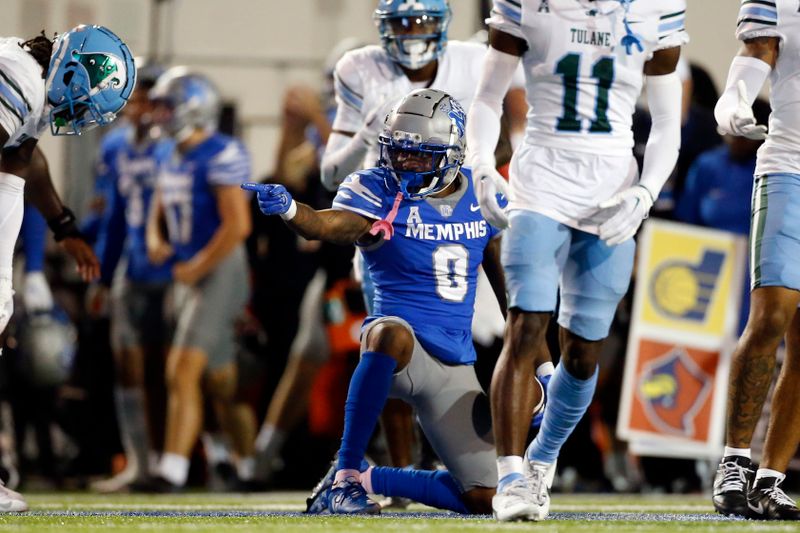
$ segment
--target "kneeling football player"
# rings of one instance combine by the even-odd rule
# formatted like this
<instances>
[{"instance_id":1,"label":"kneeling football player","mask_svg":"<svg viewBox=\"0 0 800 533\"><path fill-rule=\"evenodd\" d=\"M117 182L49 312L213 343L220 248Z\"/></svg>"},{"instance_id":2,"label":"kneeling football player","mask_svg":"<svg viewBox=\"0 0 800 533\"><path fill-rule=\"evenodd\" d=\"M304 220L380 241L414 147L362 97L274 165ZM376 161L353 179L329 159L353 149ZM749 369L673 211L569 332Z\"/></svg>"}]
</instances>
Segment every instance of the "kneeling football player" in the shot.
<instances>
[{"instance_id":1,"label":"kneeling football player","mask_svg":"<svg viewBox=\"0 0 800 533\"><path fill-rule=\"evenodd\" d=\"M497 481L488 399L478 383L473 367L476 357L470 334L478 268L483 264L503 309L505 305L504 285L499 260L499 231L488 224L481 215L468 171L463 169L465 114L459 103L442 91L422 88L407 95L387 116L379 139L381 150L380 167L351 174L340 186L331 210L317 211L294 201L282 185L246 184L247 189L257 191L260 210L266 215L280 215L290 228L306 238L360 246L376 288L374 313L365 320L362 332L361 359L352 378L346 403L344 433L336 465L316 488L309 502L309 513L379 513L379 505L368 498L367 493L406 497L425 504L462 513L489 513ZM364 452L388 397L401 398L416 408L421 425L447 471L422 471L385 467L366 468Z\"/></svg>"}]
</instances>

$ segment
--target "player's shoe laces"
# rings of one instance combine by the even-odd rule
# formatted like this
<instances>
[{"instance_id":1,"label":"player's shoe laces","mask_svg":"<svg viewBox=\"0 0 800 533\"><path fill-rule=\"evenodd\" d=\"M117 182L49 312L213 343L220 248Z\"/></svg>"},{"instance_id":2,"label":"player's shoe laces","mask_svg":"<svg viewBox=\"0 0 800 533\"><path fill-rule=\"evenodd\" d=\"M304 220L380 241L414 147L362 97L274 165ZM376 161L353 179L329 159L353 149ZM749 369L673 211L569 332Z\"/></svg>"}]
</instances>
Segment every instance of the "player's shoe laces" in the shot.
<instances>
[{"instance_id":1,"label":"player's shoe laces","mask_svg":"<svg viewBox=\"0 0 800 533\"><path fill-rule=\"evenodd\" d=\"M556 470L556 462L552 463L544 463L532 460L526 460L524 464L525 475L538 508L537 516L532 519L536 521L545 519L549 516L550 498L550 489L552 485Z\"/></svg>"},{"instance_id":2,"label":"player's shoe laces","mask_svg":"<svg viewBox=\"0 0 800 533\"><path fill-rule=\"evenodd\" d=\"M328 504L330 490L333 484L336 470L336 462L333 461L329 469L323 477L312 490L311 494L306 500L307 507L305 512L308 514L330 514L330 510Z\"/></svg>"},{"instance_id":3,"label":"player's shoe laces","mask_svg":"<svg viewBox=\"0 0 800 533\"><path fill-rule=\"evenodd\" d=\"M755 475L755 468L750 459L740 456L725 456L718 467L714 480L712 498L715 510L724 515L748 516L748 507L747 496Z\"/></svg>"},{"instance_id":4,"label":"player's shoe laces","mask_svg":"<svg viewBox=\"0 0 800 533\"><path fill-rule=\"evenodd\" d=\"M531 428L538 428L542 423L547 400L547 393L549 382L552 377L552 373L547 375L536 378L541 386L543 395L541 400L534 410L534 415L531 424Z\"/></svg>"},{"instance_id":5,"label":"player's shoe laces","mask_svg":"<svg viewBox=\"0 0 800 533\"><path fill-rule=\"evenodd\" d=\"M754 483L747 496L747 504L750 518L762 520L800 520L800 511L795 503L779 486L784 478L772 477L763 477Z\"/></svg>"},{"instance_id":6,"label":"player's shoe laces","mask_svg":"<svg viewBox=\"0 0 800 533\"><path fill-rule=\"evenodd\" d=\"M359 480L354 477L349 477L344 480L333 484L329 492L328 504L331 514L380 514L381 509L379 504L370 499Z\"/></svg>"},{"instance_id":7,"label":"player's shoe laces","mask_svg":"<svg viewBox=\"0 0 800 533\"><path fill-rule=\"evenodd\" d=\"M520 476L516 474L518 477L508 482L500 484L496 493L492 499L492 505L494 518L500 521L508 521L535 520L538 515L538 505L534 499L532 490L525 476Z\"/></svg>"},{"instance_id":8,"label":"player's shoe laces","mask_svg":"<svg viewBox=\"0 0 800 533\"><path fill-rule=\"evenodd\" d=\"M28 506L22 495L15 491L6 487L0 479L0 512L23 512L28 511Z\"/></svg>"}]
</instances>

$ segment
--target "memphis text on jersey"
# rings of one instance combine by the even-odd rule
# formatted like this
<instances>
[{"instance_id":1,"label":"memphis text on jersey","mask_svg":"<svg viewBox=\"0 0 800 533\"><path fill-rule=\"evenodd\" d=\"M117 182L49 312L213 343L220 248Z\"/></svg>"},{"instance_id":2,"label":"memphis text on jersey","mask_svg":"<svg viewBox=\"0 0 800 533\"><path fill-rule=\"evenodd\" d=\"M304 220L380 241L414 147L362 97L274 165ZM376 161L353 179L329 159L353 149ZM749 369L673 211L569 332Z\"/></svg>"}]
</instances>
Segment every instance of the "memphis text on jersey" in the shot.
<instances>
[{"instance_id":1,"label":"memphis text on jersey","mask_svg":"<svg viewBox=\"0 0 800 533\"><path fill-rule=\"evenodd\" d=\"M488 226L486 221L482 219L463 222L448 223L440 224L431 224L423 223L419 214L419 207L412 206L409 213L405 235L407 237L431 241L448 240L473 239L484 238L488 233Z\"/></svg>"}]
</instances>

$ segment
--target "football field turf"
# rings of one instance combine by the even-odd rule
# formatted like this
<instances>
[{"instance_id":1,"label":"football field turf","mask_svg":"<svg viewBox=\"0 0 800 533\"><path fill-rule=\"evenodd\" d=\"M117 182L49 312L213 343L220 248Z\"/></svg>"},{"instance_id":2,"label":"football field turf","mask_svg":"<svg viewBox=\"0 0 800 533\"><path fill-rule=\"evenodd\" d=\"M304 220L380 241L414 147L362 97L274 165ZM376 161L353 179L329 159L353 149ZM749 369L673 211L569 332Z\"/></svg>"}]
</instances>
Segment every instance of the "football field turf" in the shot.
<instances>
[{"instance_id":1,"label":"football field turf","mask_svg":"<svg viewBox=\"0 0 800 533\"><path fill-rule=\"evenodd\" d=\"M388 512L379 517L320 517L303 515L305 493L274 492L261 494L218 494L196 493L177 495L118 495L108 496L83 493L34 493L26 494L31 512L15 515L0 515L0 531L57 531L61 533L104 531L207 531L234 532L271 530L285 532L307 531L318 532L404 531L425 532L516 531L532 529L549 532L562 531L610 532L719 531L798 531L798 526L791 523L767 523L725 518L714 513L706 496L570 495L554 495L551 517L547 522L500 524L487 517L463 518L421 506L413 506L406 512Z\"/></svg>"}]
</instances>

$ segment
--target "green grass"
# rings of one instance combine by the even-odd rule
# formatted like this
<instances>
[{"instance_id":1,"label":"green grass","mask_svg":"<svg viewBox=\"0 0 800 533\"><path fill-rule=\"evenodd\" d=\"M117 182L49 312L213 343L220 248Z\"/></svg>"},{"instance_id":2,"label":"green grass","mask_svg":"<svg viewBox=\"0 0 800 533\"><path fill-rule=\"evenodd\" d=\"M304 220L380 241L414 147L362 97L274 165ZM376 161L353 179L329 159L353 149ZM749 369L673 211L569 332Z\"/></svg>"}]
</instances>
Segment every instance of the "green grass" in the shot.
<instances>
[{"instance_id":1,"label":"green grass","mask_svg":"<svg viewBox=\"0 0 800 533\"><path fill-rule=\"evenodd\" d=\"M86 533L92 531L211 531L232 532L255 531L307 532L420 531L466 533L473 531L544 531L611 532L615 533L640 532L691 531L696 533L726 531L798 531L798 527L790 523L764 523L736 520L722 520L714 516L707 497L637 496L591 496L553 495L553 519L539 524L522 523L502 524L489 519L464 518L436 512L423 506L412 506L407 513L394 513L375 518L319 517L275 513L297 512L303 509L305 494L276 492L261 494L216 494L198 493L178 495L123 495L105 496L83 493L47 493L26 495L31 509L29 513L14 515L0 515L0 531L56 531L60 533Z\"/></svg>"}]
</instances>

